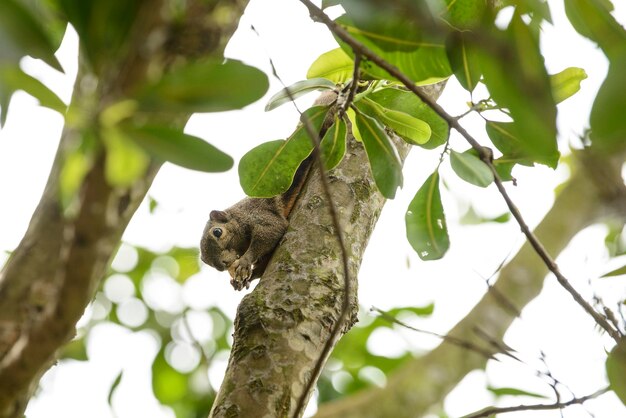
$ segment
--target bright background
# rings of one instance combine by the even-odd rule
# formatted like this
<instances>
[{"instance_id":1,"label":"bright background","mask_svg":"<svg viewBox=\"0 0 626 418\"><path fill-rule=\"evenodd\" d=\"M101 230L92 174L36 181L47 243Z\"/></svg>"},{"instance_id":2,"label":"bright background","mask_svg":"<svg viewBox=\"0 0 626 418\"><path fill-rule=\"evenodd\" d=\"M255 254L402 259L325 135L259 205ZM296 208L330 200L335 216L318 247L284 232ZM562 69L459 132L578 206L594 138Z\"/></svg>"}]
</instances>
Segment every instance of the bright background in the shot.
<instances>
[{"instance_id":1,"label":"bright background","mask_svg":"<svg viewBox=\"0 0 626 418\"><path fill-rule=\"evenodd\" d=\"M442 261L421 262L404 237L404 213L415 192L437 164L440 151L413 150L406 162L404 187L395 200L388 202L370 241L359 276L359 299L363 307L421 306L435 301L435 314L414 324L443 334L472 308L486 290L484 281L525 242L513 220L506 224L460 225L460 220L470 204L483 216L497 216L507 211L494 186L482 190L458 179L444 162L442 170L447 189L442 192L451 239L451 249ZM489 363L487 372L473 371L449 396L444 405L449 416L464 415L494 402L484 386L512 386L551 396L551 389L534 371L547 369L538 356L543 350L549 371L580 397L607 385L603 363L613 342L597 332L593 322L549 276L542 295L532 302L506 335L506 342L518 351L528 366L508 361ZM148 334L104 324L94 331L88 345L89 362L68 361L51 369L42 380L42 390L28 406L27 417L168 417L174 414L159 405L150 389L150 366L158 347ZM41 107L28 94L16 93L10 108L7 124L0 132L0 266L6 259L4 252L15 249L24 233L44 187L63 125L61 115ZM160 252L174 246L197 246L210 209L224 209L243 197L235 169L223 174L203 174L165 164L148 194L160 203L153 215L144 201L124 235L124 241ZM337 46L323 25L313 23L299 1L273 0L270 6L261 0L252 0L226 53L269 72L268 57L272 58L286 85L305 78L309 64L320 54ZM583 67L589 76L578 94L559 105L560 150L566 153L588 125L590 105L607 71L607 62L595 45L578 36L568 24L560 1L549 1L555 25L544 28L542 48L551 74L571 66ZM286 105L266 114L263 110L266 100L283 86L272 77L268 97L240 111L193 115L185 131L205 139L237 159L257 143L289 136L299 118L292 106ZM605 229L596 225L579 234L558 260L564 274L589 301L597 293L611 308L626 296L623 278L596 279L611 268L603 242ZM162 283L153 290L162 303L174 310L190 305L199 310L215 305L232 316L243 293L232 291L226 274L205 267L181 288ZM552 204L554 187L567 178L567 169L515 169L518 187L507 186L530 226L536 225ZM77 69L77 36L69 30L57 55L67 73L62 75L35 59L23 59L23 69L43 81L68 103ZM378 330L367 343L375 353L396 357L408 348L419 354L433 347L439 342L407 330ZM564 417L626 417L626 409L612 393L566 410ZM451 115L465 112L469 95L452 79L439 102ZM113 399L115 416L107 404L109 386L122 368L125 375ZM469 116L461 122L481 140L486 140L479 118ZM227 357L217 358L208 377L213 384L221 381ZM614 0L616 19L626 23L626 3ZM116 264L132 263L132 251L123 248ZM452 148L461 152L469 147L453 133ZM559 417L559 411L535 412L532 417ZM315 95L298 100L303 108L312 102ZM251 23L259 31L259 37L250 28ZM377 384L384 384L384 378L374 378ZM528 412L510 416L529 416Z\"/></svg>"}]
</instances>

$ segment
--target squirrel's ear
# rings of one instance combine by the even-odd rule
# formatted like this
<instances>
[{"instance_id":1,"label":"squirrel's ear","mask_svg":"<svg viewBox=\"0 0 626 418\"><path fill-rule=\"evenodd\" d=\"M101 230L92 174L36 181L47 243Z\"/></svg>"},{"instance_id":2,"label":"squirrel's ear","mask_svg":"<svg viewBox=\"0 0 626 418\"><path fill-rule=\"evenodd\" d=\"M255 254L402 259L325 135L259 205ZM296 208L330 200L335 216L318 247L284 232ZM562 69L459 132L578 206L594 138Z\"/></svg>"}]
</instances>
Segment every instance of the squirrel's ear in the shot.
<instances>
[{"instance_id":1,"label":"squirrel's ear","mask_svg":"<svg viewBox=\"0 0 626 418\"><path fill-rule=\"evenodd\" d=\"M219 222L226 222L228 221L228 217L226 213L227 212L214 210L210 212L210 220L216 221Z\"/></svg>"}]
</instances>

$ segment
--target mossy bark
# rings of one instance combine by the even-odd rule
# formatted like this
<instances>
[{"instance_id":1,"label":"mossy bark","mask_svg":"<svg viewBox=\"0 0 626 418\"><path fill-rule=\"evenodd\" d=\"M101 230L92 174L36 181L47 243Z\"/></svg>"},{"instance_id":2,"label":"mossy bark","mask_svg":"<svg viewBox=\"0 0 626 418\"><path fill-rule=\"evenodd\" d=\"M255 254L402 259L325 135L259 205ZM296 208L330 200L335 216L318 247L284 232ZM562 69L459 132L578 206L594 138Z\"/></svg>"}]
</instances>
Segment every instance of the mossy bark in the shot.
<instances>
[{"instance_id":1,"label":"mossy bark","mask_svg":"<svg viewBox=\"0 0 626 418\"><path fill-rule=\"evenodd\" d=\"M385 201L374 184L363 145L351 139L344 160L328 174L332 198L338 214L341 232L334 229L318 170L309 173L309 179L292 213L289 228L254 291L245 297L239 306L235 322L234 342L225 377L213 407L211 417L291 417L309 379L318 379L312 373L324 346L331 337L331 330L341 313L344 285L341 250L335 234L342 233L349 262L350 299L350 314L343 331L347 331L355 321L357 310L357 277L363 254ZM397 144L402 158L408 153L408 146L399 140ZM429 90L433 97L438 97L444 85L436 85Z\"/></svg>"}]
</instances>

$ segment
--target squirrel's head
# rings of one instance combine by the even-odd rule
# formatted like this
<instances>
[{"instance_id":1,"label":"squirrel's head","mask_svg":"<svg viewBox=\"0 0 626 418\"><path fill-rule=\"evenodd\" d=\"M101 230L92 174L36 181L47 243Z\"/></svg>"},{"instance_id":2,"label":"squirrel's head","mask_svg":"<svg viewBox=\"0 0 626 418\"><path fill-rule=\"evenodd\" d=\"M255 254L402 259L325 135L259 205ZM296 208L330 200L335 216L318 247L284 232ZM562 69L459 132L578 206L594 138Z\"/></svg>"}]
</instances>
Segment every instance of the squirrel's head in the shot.
<instances>
[{"instance_id":1,"label":"squirrel's head","mask_svg":"<svg viewBox=\"0 0 626 418\"><path fill-rule=\"evenodd\" d=\"M211 211L209 220L206 225L202 236L200 248L201 252L201 260L205 263L215 268L219 271L223 271L229 268L232 263L239 257L231 242L234 236L233 231L237 230L234 220L225 211Z\"/></svg>"}]
</instances>

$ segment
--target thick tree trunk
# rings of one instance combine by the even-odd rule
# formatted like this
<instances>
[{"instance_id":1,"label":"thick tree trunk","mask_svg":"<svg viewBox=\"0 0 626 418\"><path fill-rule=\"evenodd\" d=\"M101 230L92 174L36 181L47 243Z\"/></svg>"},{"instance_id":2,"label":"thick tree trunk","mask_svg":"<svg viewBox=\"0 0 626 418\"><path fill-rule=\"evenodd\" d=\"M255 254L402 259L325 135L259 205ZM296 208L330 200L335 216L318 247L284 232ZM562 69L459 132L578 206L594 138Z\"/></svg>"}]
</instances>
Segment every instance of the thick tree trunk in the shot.
<instances>
[{"instance_id":1,"label":"thick tree trunk","mask_svg":"<svg viewBox=\"0 0 626 418\"><path fill-rule=\"evenodd\" d=\"M317 360L330 337L332 328L340 316L344 285L341 251L335 234L342 233L349 260L350 296L350 315L343 332L348 330L355 320L357 309L357 273L370 235L377 221L385 201L373 182L363 145L353 140L348 143L346 156L339 166L328 174L333 202L337 210L342 231L334 231L318 171L314 170L292 213L289 229L276 251L257 287L243 299L239 306L235 322L234 342L225 377L213 407L211 417L291 417L309 379L318 379L312 375ZM435 99L444 87L440 84L427 89ZM409 149L401 140L397 144L403 159Z\"/></svg>"},{"instance_id":2,"label":"thick tree trunk","mask_svg":"<svg viewBox=\"0 0 626 418\"><path fill-rule=\"evenodd\" d=\"M76 324L93 295L130 219L145 195L160 165L154 161L143 177L126 190L114 189L106 183L104 171L105 152L102 148L94 156L95 161L80 189L77 208L71 217L64 215L59 199L60 175L64 162L64 151L75 144L81 133L70 127L65 128L43 197L32 218L28 231L0 274L0 417L21 417L28 401L40 378L54 361L58 349L74 336ZM164 15L167 9L161 2L144 1L126 45L127 56L111 56L109 60L121 66L103 71L107 75L100 78L97 93L80 91L85 71L79 71L72 106L79 107L95 121L101 104L115 102L137 83L144 80L149 66L159 65L164 67L178 58L194 58L204 56L222 56L226 42L235 30L247 1L214 1L186 1L188 15L184 30L175 33L181 39L168 39L177 45L176 50L161 49L156 51L147 44L151 32L158 30L168 34L168 17ZM188 117L179 114L175 119L180 123ZM211 34L210 43L205 39L193 39Z\"/></svg>"},{"instance_id":3,"label":"thick tree trunk","mask_svg":"<svg viewBox=\"0 0 626 418\"><path fill-rule=\"evenodd\" d=\"M488 359L483 355L445 341L427 354L408 362L399 370L389 377L386 387L367 389L349 397L321 405L315 417L324 418L344 418L379 417L410 418L423 416L435 405L441 404L449 392L472 370L484 369ZM585 168L580 167L560 192L551 209L534 232L553 257L558 256L576 234L603 216L619 216L622 220L626 218L626 194L620 171L622 159L612 161L587 152L582 155ZM505 333L520 311L541 292L548 269L527 242L512 260L502 269L494 286L468 314L448 334L472 343L489 353L498 353L497 344L502 342ZM486 334L496 345L490 344L485 337Z\"/></svg>"}]
</instances>

